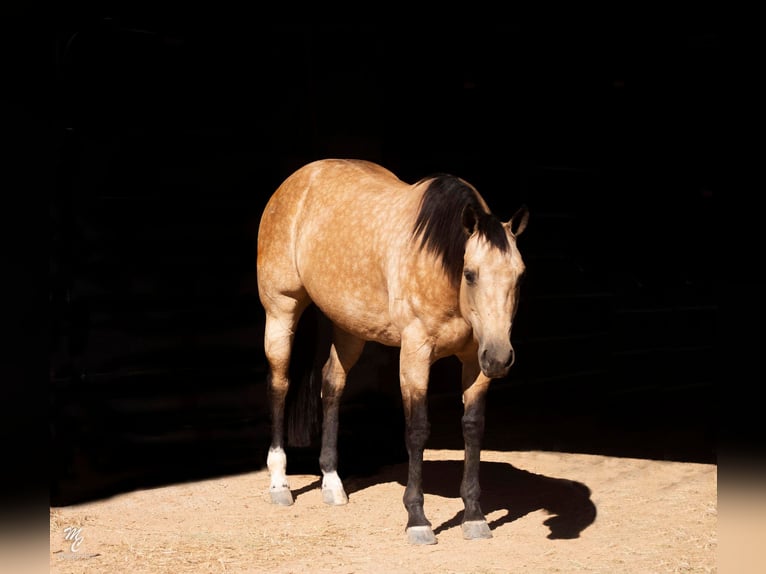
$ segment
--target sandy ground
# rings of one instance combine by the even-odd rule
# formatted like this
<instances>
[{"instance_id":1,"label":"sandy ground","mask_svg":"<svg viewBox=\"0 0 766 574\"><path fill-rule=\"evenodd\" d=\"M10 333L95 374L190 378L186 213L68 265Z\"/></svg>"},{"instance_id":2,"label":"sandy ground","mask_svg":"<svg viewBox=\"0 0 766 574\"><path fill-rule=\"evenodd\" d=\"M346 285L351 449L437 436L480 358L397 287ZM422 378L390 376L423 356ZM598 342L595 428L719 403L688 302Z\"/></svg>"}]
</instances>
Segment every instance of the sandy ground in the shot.
<instances>
[{"instance_id":1,"label":"sandy ground","mask_svg":"<svg viewBox=\"0 0 766 574\"><path fill-rule=\"evenodd\" d=\"M337 508L322 504L318 474L291 474L290 479L296 498L293 507L280 507L269 504L267 470L125 493L104 500L50 509L50 572L55 573L314 573L496 573L509 572L552 573L716 573L717 527L717 465L538 451L482 452L482 505L494 534L493 539L464 541L460 526L462 503L458 493L463 453L457 450L427 450L424 477L426 511L437 535L438 545L410 546L404 536L406 514L401 502L406 464L387 465L371 476L351 476L344 478L350 504Z\"/></svg>"}]
</instances>

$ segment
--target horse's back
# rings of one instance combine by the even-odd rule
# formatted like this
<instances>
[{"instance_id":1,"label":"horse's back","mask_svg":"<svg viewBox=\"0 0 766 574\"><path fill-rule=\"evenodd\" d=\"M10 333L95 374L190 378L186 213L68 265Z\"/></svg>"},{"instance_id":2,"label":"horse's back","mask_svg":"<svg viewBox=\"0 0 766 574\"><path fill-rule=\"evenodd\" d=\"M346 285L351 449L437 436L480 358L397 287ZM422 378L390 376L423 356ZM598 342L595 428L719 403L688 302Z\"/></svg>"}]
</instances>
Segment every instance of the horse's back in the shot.
<instances>
[{"instance_id":1,"label":"horse's back","mask_svg":"<svg viewBox=\"0 0 766 574\"><path fill-rule=\"evenodd\" d=\"M346 205L354 202L360 209L364 209L363 195L374 190L378 192L396 187L408 187L405 183L398 179L392 172L377 164L363 160L323 159L305 165L294 172L284 181L274 193L267 204L261 218L259 234L277 231L273 228L291 224L304 212L308 218L317 215L317 203L322 204L326 207ZM284 234L285 229L279 229L279 233Z\"/></svg>"}]
</instances>

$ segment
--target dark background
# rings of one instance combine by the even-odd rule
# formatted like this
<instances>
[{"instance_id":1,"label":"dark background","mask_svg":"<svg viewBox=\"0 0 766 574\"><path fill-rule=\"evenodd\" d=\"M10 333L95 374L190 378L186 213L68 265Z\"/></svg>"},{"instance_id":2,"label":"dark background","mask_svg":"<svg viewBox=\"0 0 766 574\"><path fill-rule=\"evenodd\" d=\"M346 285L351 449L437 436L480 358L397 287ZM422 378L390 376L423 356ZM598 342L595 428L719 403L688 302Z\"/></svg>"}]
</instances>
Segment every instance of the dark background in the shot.
<instances>
[{"instance_id":1,"label":"dark background","mask_svg":"<svg viewBox=\"0 0 766 574\"><path fill-rule=\"evenodd\" d=\"M713 194L720 189L719 144L723 39L716 19L691 14L603 13L490 14L474 10L425 16L309 13L81 14L59 19L53 40L55 186L49 204L49 426L52 449L51 504L67 504L137 487L262 468L269 439L260 305L255 288L255 236L260 210L281 181L304 163L323 157L354 157L377 161L411 183L433 171L451 172L473 183L504 221L523 203L532 211L529 227L519 241L529 271L513 336L518 359L507 378L496 381L490 393L485 448L541 449L704 462L717 460L713 354L717 305L715 300ZM405 457L395 351L370 344L349 382L341 422L341 472L364 472ZM458 363L447 358L433 366L431 391L432 447L461 448ZM315 448L293 450L289 470L318 471Z\"/></svg>"}]
</instances>

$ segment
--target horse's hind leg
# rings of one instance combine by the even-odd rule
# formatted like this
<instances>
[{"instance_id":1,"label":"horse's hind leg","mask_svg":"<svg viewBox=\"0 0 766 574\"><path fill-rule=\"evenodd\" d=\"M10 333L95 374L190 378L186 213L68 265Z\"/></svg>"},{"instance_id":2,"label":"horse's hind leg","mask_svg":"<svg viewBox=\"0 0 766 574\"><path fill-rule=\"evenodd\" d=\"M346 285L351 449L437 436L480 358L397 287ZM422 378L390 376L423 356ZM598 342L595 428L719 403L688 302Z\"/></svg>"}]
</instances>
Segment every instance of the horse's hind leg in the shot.
<instances>
[{"instance_id":1,"label":"horse's hind leg","mask_svg":"<svg viewBox=\"0 0 766 574\"><path fill-rule=\"evenodd\" d=\"M335 327L329 356L322 370L322 395L323 409L322 442L319 463L323 474L322 489L323 502L334 505L346 504L348 499L337 471L338 458L337 445L339 418L339 405L349 371L357 361L366 342Z\"/></svg>"},{"instance_id":2,"label":"horse's hind leg","mask_svg":"<svg viewBox=\"0 0 766 574\"><path fill-rule=\"evenodd\" d=\"M292 505L293 500L286 474L286 455L284 447L284 419L285 403L289 382L288 375L291 351L296 327L300 316L308 304L308 299L285 296L271 297L266 308L266 317L264 337L264 350L270 369L268 384L269 399L271 411L271 442L266 463L270 473L270 493L272 502L281 505Z\"/></svg>"}]
</instances>

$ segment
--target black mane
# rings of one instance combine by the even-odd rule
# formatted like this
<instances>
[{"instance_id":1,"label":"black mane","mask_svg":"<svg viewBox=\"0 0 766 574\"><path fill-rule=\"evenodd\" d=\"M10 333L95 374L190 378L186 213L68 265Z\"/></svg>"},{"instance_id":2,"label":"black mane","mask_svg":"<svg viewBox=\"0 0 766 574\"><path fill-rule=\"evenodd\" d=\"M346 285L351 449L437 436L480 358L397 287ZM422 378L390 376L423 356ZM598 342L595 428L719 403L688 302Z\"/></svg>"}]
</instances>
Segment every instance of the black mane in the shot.
<instances>
[{"instance_id":1,"label":"black mane","mask_svg":"<svg viewBox=\"0 0 766 574\"><path fill-rule=\"evenodd\" d=\"M413 231L413 237L421 236L420 247L436 255L440 260L443 268L453 285L460 285L465 247L468 236L463 226L463 211L467 206L473 209L476 216L478 232L492 245L504 252L510 248L507 237L501 222L493 214L486 212L474 189L458 178L447 174L436 174L420 181L431 180L422 197L420 208Z\"/></svg>"}]
</instances>

